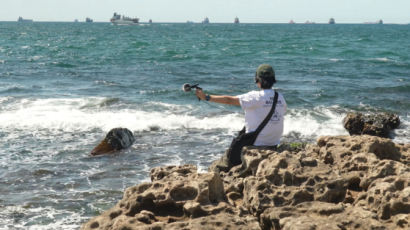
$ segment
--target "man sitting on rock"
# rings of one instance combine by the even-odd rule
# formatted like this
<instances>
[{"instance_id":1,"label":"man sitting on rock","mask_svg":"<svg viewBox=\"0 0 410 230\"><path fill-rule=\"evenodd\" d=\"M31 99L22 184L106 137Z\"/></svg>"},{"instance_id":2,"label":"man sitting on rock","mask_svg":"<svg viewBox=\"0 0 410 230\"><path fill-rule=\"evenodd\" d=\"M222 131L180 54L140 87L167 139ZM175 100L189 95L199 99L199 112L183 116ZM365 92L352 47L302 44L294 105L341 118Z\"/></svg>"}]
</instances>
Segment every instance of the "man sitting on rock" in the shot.
<instances>
[{"instance_id":1,"label":"man sitting on rock","mask_svg":"<svg viewBox=\"0 0 410 230\"><path fill-rule=\"evenodd\" d=\"M262 64L257 69L255 76L255 82L261 90L257 91L251 91L245 94L236 96L222 95L213 95L205 94L201 89L197 89L196 92L197 97L203 100L217 103L241 106L245 113L245 125L246 133L254 132L267 116L271 109L274 100L275 92L272 88L276 82L274 70L269 64ZM284 117L287 107L286 102L282 94L278 93L277 103L273 114L265 126L257 136L257 137L253 144L255 146L275 146L280 143L280 139L283 133L284 121ZM230 156L226 152L222 159L216 164L219 164L215 167L222 171L227 171L233 166L239 164L240 162L232 160Z\"/></svg>"}]
</instances>

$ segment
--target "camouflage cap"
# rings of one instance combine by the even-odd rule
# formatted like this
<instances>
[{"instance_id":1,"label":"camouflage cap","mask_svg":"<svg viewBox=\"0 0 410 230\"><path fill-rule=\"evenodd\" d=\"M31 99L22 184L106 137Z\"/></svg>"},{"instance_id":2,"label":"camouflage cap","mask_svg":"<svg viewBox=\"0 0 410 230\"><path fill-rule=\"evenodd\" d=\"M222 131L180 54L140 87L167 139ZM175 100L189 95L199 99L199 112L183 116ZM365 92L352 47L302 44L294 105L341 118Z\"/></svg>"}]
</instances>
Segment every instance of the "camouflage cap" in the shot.
<instances>
[{"instance_id":1,"label":"camouflage cap","mask_svg":"<svg viewBox=\"0 0 410 230\"><path fill-rule=\"evenodd\" d=\"M256 73L256 77L263 78L267 78L271 77L275 78L275 73L272 67L268 64L261 64L257 69Z\"/></svg>"}]
</instances>

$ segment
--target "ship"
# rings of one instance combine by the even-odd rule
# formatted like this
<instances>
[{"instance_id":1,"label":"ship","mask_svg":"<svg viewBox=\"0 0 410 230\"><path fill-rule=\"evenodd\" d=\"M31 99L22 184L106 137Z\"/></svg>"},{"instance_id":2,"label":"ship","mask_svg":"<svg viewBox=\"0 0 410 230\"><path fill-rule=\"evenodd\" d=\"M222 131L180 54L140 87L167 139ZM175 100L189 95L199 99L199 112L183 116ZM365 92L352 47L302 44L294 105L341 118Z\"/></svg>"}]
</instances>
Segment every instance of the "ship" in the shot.
<instances>
[{"instance_id":1,"label":"ship","mask_svg":"<svg viewBox=\"0 0 410 230\"><path fill-rule=\"evenodd\" d=\"M94 22L93 21L93 19L92 19L88 17L87 17L85 21L85 22L90 23Z\"/></svg>"},{"instance_id":2,"label":"ship","mask_svg":"<svg viewBox=\"0 0 410 230\"><path fill-rule=\"evenodd\" d=\"M126 16L115 13L114 13L113 17L110 20L111 23L115 25L135 25L139 24L139 18L135 18L127 17Z\"/></svg>"},{"instance_id":3,"label":"ship","mask_svg":"<svg viewBox=\"0 0 410 230\"><path fill-rule=\"evenodd\" d=\"M334 18L330 18L328 24L335 24L335 19Z\"/></svg>"},{"instance_id":4,"label":"ship","mask_svg":"<svg viewBox=\"0 0 410 230\"><path fill-rule=\"evenodd\" d=\"M150 20L149 18L149 24L152 24L153 23L151 18Z\"/></svg>"},{"instance_id":5,"label":"ship","mask_svg":"<svg viewBox=\"0 0 410 230\"><path fill-rule=\"evenodd\" d=\"M289 24L295 24L294 20L291 20L290 19Z\"/></svg>"},{"instance_id":6,"label":"ship","mask_svg":"<svg viewBox=\"0 0 410 230\"><path fill-rule=\"evenodd\" d=\"M239 24L239 18L237 16L234 20L235 25L236 24Z\"/></svg>"},{"instance_id":7,"label":"ship","mask_svg":"<svg viewBox=\"0 0 410 230\"><path fill-rule=\"evenodd\" d=\"M379 24L383 24L383 20L381 19L376 23Z\"/></svg>"},{"instance_id":8,"label":"ship","mask_svg":"<svg viewBox=\"0 0 410 230\"><path fill-rule=\"evenodd\" d=\"M33 20L31 19L24 19L20 16L17 21L20 22L33 22Z\"/></svg>"},{"instance_id":9,"label":"ship","mask_svg":"<svg viewBox=\"0 0 410 230\"><path fill-rule=\"evenodd\" d=\"M310 21L308 20L304 23L307 24L317 24L313 21Z\"/></svg>"},{"instance_id":10,"label":"ship","mask_svg":"<svg viewBox=\"0 0 410 230\"><path fill-rule=\"evenodd\" d=\"M201 22L204 24L209 24L209 18L207 17Z\"/></svg>"}]
</instances>

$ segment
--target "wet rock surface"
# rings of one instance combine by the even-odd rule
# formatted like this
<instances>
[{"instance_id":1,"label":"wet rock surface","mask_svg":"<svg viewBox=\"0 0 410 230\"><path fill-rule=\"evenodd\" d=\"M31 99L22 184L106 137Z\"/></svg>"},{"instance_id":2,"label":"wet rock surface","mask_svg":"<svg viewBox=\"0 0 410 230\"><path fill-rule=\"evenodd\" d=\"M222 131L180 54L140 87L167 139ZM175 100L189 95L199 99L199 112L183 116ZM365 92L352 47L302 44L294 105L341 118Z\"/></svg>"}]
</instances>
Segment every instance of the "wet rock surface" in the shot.
<instances>
[{"instance_id":1,"label":"wet rock surface","mask_svg":"<svg viewBox=\"0 0 410 230\"><path fill-rule=\"evenodd\" d=\"M227 172L198 173L196 167L191 165L159 167L151 170L151 182L131 187L124 192L124 197L112 208L84 224L81 229L233 229L409 229L410 213L410 144L395 144L389 139L365 135L360 136L329 136L318 138L317 143L301 148L279 148L275 151L261 147L247 147L243 150L244 158L243 164L233 167Z\"/></svg>"},{"instance_id":2,"label":"wet rock surface","mask_svg":"<svg viewBox=\"0 0 410 230\"><path fill-rule=\"evenodd\" d=\"M109 131L104 139L91 151L91 155L99 155L113 153L113 152L128 148L134 143L135 139L132 132L129 130L125 128L114 128Z\"/></svg>"},{"instance_id":3,"label":"wet rock surface","mask_svg":"<svg viewBox=\"0 0 410 230\"><path fill-rule=\"evenodd\" d=\"M344 128L348 131L350 135L370 135L382 137L388 137L391 135L390 131L399 127L400 123L400 119L397 115L389 113L369 114L365 115L361 113L348 113L343 121Z\"/></svg>"}]
</instances>

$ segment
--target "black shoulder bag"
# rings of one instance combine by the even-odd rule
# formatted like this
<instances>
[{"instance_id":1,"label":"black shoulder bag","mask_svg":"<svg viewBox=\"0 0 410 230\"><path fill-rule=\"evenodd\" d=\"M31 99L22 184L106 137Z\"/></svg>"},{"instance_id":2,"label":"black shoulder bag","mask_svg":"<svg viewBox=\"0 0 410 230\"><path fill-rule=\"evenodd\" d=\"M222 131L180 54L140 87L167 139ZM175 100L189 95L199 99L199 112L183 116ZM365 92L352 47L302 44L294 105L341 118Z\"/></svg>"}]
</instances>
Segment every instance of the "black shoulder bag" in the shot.
<instances>
[{"instance_id":1,"label":"black shoulder bag","mask_svg":"<svg viewBox=\"0 0 410 230\"><path fill-rule=\"evenodd\" d=\"M245 127L239 132L238 136L234 138L228 150L227 155L228 159L233 166L241 164L241 152L243 147L245 146L249 146L253 145L257 137L262 130L268 122L270 119L275 109L277 102L278 98L278 94L279 93L275 92L274 101L272 107L270 111L266 117L254 132L245 133L246 129Z\"/></svg>"}]
</instances>

